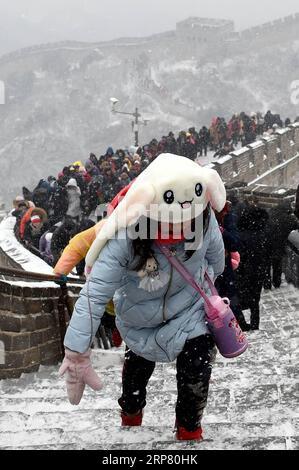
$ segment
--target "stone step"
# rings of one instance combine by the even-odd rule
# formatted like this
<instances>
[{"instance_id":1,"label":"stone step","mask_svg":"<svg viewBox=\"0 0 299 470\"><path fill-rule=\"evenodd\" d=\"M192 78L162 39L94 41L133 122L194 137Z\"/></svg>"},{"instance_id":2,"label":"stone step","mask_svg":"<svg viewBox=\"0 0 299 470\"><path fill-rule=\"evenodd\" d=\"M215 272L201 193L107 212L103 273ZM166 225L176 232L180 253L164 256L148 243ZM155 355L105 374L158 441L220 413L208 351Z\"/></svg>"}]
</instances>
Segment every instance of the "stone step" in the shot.
<instances>
[{"instance_id":1,"label":"stone step","mask_svg":"<svg viewBox=\"0 0 299 470\"><path fill-rule=\"evenodd\" d=\"M120 428L119 407L117 401L121 392L121 377L124 354L123 348L109 351L94 350L92 357L93 364L106 386L97 394L87 387L79 407L74 407L67 402L64 379L58 379L58 367L41 367L39 372L25 375L15 380L0 381L0 449L64 449L119 450L128 449L137 450L156 449L167 450L250 449L299 449L299 408L297 363L299 358L299 329L298 324L299 300L298 291L287 286L279 290L263 294L261 331L248 333L249 347L245 354L232 360L227 360L218 354L214 365L207 408L203 420L205 441L193 444L176 442L173 432L177 394L175 364L158 364L148 386L147 403L142 428Z\"/></svg>"},{"instance_id":2,"label":"stone step","mask_svg":"<svg viewBox=\"0 0 299 470\"><path fill-rule=\"evenodd\" d=\"M251 423L244 424L232 423L218 423L207 425L204 430L205 440L201 443L178 443L175 439L173 428L171 425L167 427L157 426L143 426L139 428L122 428L110 423L105 425L95 424L88 429L84 430L55 428L47 429L41 428L27 431L0 433L1 447L5 449L12 448L45 448L49 447L71 449L136 449L171 449L175 450L184 449L257 449L298 449L299 438L298 429L290 428L289 423L273 424L265 423L261 424ZM37 446L32 443L38 442Z\"/></svg>"}]
</instances>

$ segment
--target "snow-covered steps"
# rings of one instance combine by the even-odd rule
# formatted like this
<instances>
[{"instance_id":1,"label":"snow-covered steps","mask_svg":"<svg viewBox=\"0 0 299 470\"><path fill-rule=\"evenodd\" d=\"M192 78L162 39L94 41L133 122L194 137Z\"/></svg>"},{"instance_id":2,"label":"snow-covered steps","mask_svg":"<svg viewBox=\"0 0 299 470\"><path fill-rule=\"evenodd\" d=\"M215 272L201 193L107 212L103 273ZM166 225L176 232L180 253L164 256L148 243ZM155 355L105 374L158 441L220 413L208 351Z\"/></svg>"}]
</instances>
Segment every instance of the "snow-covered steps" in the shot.
<instances>
[{"instance_id":1,"label":"snow-covered steps","mask_svg":"<svg viewBox=\"0 0 299 470\"><path fill-rule=\"evenodd\" d=\"M93 363L105 383L104 389L95 394L88 388L78 408L71 406L66 399L64 381L58 378L57 367L41 367L38 373L25 375L19 379L0 382L0 449L102 449L107 450L120 449L195 450L218 449L299 449L298 365L299 355L298 325L299 293L294 287L284 284L281 289L263 294L261 331L248 333L250 347L245 354L233 360L227 360L218 355L214 367L211 383L209 399L203 423L205 441L195 444L176 442L173 433L176 396L176 375L175 364L158 364L149 384L146 409L142 428L121 428L117 401L121 391L121 373L124 350L112 351L93 350Z\"/></svg>"},{"instance_id":2,"label":"snow-covered steps","mask_svg":"<svg viewBox=\"0 0 299 470\"><path fill-rule=\"evenodd\" d=\"M296 430L286 424L282 425L246 423L241 425L237 423L233 426L229 423L217 423L209 425L205 432L205 440L200 443L176 442L175 435L171 427L161 426L143 426L139 428L124 429L107 423L103 425L99 419L94 420L93 426L86 430L66 429L55 427L48 429L34 429L27 433L23 431L8 432L1 436L1 449L16 449L14 442L18 441L20 449L53 449L122 450L126 449L143 450L155 449L180 450L186 449L195 450L218 449L251 449L255 450L266 449L280 449L289 450L298 448L298 436L295 436Z\"/></svg>"}]
</instances>

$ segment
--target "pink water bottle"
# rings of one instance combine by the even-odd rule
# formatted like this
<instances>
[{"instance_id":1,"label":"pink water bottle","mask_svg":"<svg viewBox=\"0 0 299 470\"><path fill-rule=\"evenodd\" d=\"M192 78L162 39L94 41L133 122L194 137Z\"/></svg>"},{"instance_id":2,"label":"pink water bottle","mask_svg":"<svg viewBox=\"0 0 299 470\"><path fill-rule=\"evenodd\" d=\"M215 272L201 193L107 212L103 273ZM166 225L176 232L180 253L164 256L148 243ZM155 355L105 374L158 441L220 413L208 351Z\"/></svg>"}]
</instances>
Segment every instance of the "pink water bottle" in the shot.
<instances>
[{"instance_id":1,"label":"pink water bottle","mask_svg":"<svg viewBox=\"0 0 299 470\"><path fill-rule=\"evenodd\" d=\"M230 307L230 303L229 299L214 295L209 298L209 302L204 304L209 328L214 338L217 347L222 356L229 358L237 357L243 353L248 348L248 343L245 335L241 329Z\"/></svg>"},{"instance_id":2,"label":"pink water bottle","mask_svg":"<svg viewBox=\"0 0 299 470\"><path fill-rule=\"evenodd\" d=\"M208 325L217 347L220 353L227 358L232 358L240 355L248 348L248 343L245 335L241 329L230 307L230 303L229 299L220 297L214 283L206 271L204 276L210 289L212 296L208 296L203 289L195 280L191 274L179 260L171 253L169 249L164 246L157 243L160 250L168 260L188 283L201 295L205 303L205 309Z\"/></svg>"}]
</instances>

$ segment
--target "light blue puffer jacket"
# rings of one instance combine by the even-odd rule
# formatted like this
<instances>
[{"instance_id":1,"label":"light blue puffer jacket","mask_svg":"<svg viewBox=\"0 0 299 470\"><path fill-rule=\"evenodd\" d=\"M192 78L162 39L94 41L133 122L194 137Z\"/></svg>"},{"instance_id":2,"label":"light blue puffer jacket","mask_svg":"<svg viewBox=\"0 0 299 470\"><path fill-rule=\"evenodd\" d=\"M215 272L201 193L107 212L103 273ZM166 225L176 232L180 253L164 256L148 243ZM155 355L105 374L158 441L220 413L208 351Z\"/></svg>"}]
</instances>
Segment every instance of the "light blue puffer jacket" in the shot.
<instances>
[{"instance_id":1,"label":"light blue puffer jacket","mask_svg":"<svg viewBox=\"0 0 299 470\"><path fill-rule=\"evenodd\" d=\"M171 362L180 354L186 341L204 334L208 333L205 318L203 301L201 297L172 267L166 258L154 246L154 254L160 269L170 274L170 282L158 290L150 293L139 287L140 278L136 272L130 269L133 259L132 241L127 237L127 232L123 231L117 239L110 240L103 249L93 267L89 280L84 286L76 303L73 315L65 337L65 346L71 350L84 353L90 345L92 336L97 330L107 302L114 296L116 315L116 324L126 344L132 351L148 360L156 362ZM209 292L207 285L202 281L206 269L216 277L224 271L224 249L222 237L213 211L201 248L195 252L189 260L184 262L187 269L193 274L194 278L204 286L205 291ZM175 244L177 256L182 262L184 258L184 243Z\"/></svg>"}]
</instances>

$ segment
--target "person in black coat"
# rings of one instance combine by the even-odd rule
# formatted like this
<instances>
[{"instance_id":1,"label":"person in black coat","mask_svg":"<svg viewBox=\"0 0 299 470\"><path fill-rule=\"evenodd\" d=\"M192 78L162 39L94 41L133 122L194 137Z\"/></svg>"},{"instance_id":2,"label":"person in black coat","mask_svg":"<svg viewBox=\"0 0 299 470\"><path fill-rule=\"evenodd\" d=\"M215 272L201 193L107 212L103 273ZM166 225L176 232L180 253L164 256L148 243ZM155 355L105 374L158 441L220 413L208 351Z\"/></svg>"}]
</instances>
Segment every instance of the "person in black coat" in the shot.
<instances>
[{"instance_id":1,"label":"person in black coat","mask_svg":"<svg viewBox=\"0 0 299 470\"><path fill-rule=\"evenodd\" d=\"M51 225L57 224L56 223L61 221L64 217L67 211L68 207L68 202L67 191L65 186L69 180L68 177L60 178L53 188L49 201L49 216Z\"/></svg>"},{"instance_id":2,"label":"person in black coat","mask_svg":"<svg viewBox=\"0 0 299 470\"><path fill-rule=\"evenodd\" d=\"M61 256L64 249L68 244L71 238L75 236L76 234L80 232L80 227L78 223L77 223L69 217L66 217L64 222L57 228L53 234L51 242L51 250L53 257L53 265L55 266Z\"/></svg>"},{"instance_id":3,"label":"person in black coat","mask_svg":"<svg viewBox=\"0 0 299 470\"><path fill-rule=\"evenodd\" d=\"M207 128L206 126L203 126L199 132L199 148L200 156L203 156L203 152L205 156L207 156L208 148L208 146L210 142L210 132Z\"/></svg>"},{"instance_id":4,"label":"person in black coat","mask_svg":"<svg viewBox=\"0 0 299 470\"><path fill-rule=\"evenodd\" d=\"M225 270L216 280L215 285L220 296L229 298L231 308L240 326L243 331L249 331L251 325L247 324L240 305L239 297L232 260L232 253L238 252L240 247L240 240L236 225L236 217L230 210L231 203L227 202L224 210L220 213L215 212L223 238L225 250Z\"/></svg>"},{"instance_id":5,"label":"person in black coat","mask_svg":"<svg viewBox=\"0 0 299 470\"><path fill-rule=\"evenodd\" d=\"M30 220L26 223L23 236L21 241L24 246L30 251L38 256L41 256L39 250L39 242L41 237L48 229L48 223L44 221L40 215L36 214L32 214Z\"/></svg>"},{"instance_id":6,"label":"person in black coat","mask_svg":"<svg viewBox=\"0 0 299 470\"><path fill-rule=\"evenodd\" d=\"M286 253L286 246L288 238L291 232L299 229L299 221L293 212L291 205L288 201L284 201L276 207L270 209L269 214L268 232L269 242L271 242L271 251L269 261L267 268L267 276L264 285L265 289L271 289L272 285L276 288L279 288L281 284L282 270L283 258Z\"/></svg>"},{"instance_id":7,"label":"person in black coat","mask_svg":"<svg viewBox=\"0 0 299 470\"><path fill-rule=\"evenodd\" d=\"M48 215L49 207L49 200L51 192L51 188L49 182L43 179L41 179L38 184L36 188L33 191L32 196L32 200L36 207L39 207L45 210Z\"/></svg>"},{"instance_id":8,"label":"person in black coat","mask_svg":"<svg viewBox=\"0 0 299 470\"><path fill-rule=\"evenodd\" d=\"M259 305L262 288L265 280L269 255L269 243L267 230L267 226L269 218L267 211L252 204L247 206L242 212L238 224L240 243L239 251L241 260L236 275L238 291L242 310L250 309L251 314L250 325L250 329L255 330L259 329L260 315Z\"/></svg>"}]
</instances>

